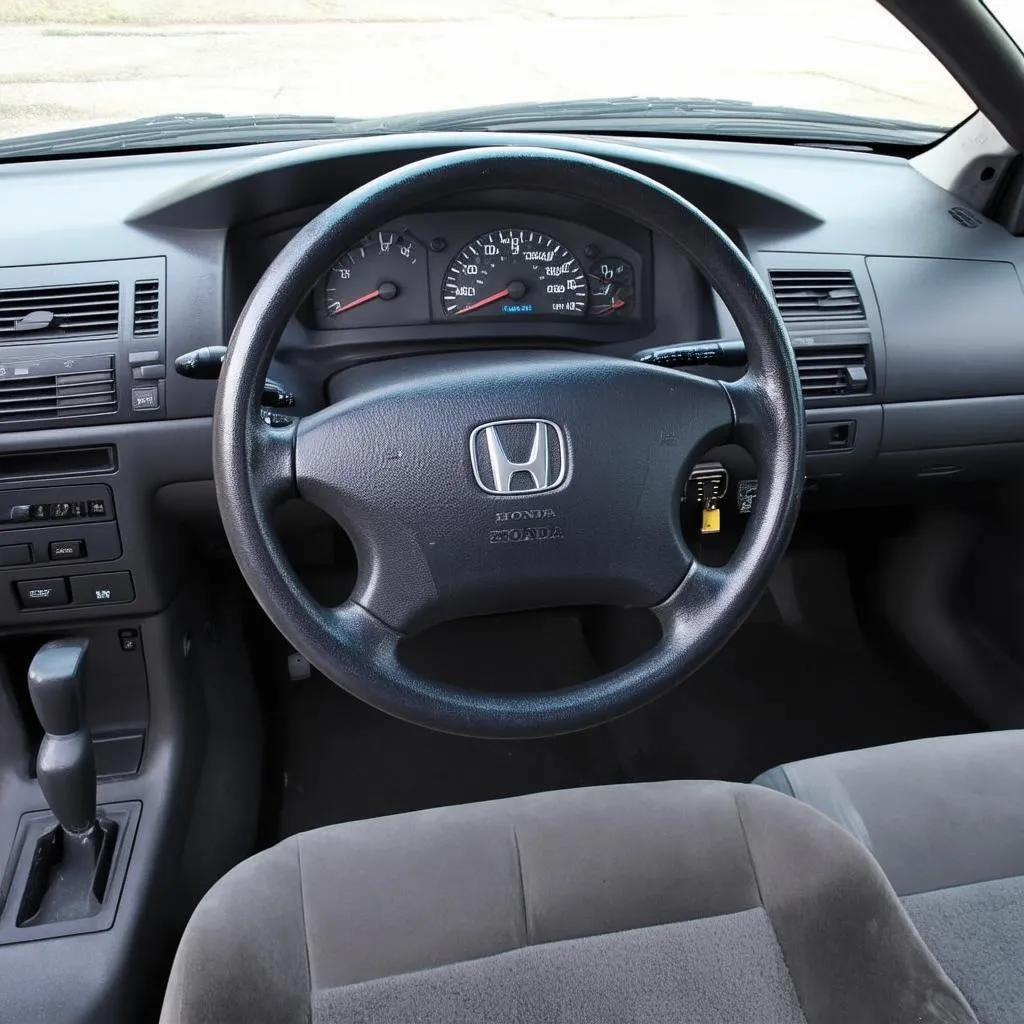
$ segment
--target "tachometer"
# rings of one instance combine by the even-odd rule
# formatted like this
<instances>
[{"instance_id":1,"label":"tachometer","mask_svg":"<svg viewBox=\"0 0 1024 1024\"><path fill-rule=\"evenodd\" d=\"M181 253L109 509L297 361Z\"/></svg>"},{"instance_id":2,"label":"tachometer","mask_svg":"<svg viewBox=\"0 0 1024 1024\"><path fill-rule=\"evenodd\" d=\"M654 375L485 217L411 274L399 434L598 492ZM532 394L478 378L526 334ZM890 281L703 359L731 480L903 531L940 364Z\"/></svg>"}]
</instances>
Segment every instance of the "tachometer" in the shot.
<instances>
[{"instance_id":1,"label":"tachometer","mask_svg":"<svg viewBox=\"0 0 1024 1024\"><path fill-rule=\"evenodd\" d=\"M452 260L445 278L442 291L442 305L446 314L452 317L470 315L502 316L517 315L582 317L586 313L588 294L585 275L578 261L566 247L546 234L528 229L504 229L494 231L471 242Z\"/></svg>"},{"instance_id":2,"label":"tachometer","mask_svg":"<svg viewBox=\"0 0 1024 1024\"><path fill-rule=\"evenodd\" d=\"M429 301L424 247L407 234L383 228L367 236L337 259L328 272L324 286L324 313L333 327L352 327L419 322L429 320Z\"/></svg>"}]
</instances>

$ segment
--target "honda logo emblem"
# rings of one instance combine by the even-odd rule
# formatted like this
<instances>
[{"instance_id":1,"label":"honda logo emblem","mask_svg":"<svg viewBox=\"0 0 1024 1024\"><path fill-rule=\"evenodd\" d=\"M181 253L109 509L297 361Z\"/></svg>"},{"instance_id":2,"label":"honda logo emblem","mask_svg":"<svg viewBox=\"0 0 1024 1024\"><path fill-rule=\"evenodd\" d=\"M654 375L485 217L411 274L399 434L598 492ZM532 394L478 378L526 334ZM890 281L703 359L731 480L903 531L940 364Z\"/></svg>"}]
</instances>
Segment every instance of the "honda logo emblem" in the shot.
<instances>
[{"instance_id":1,"label":"honda logo emblem","mask_svg":"<svg viewBox=\"0 0 1024 1024\"><path fill-rule=\"evenodd\" d=\"M491 422L475 428L470 437L470 453L475 480L482 490L492 494L538 493L558 487L565 480L567 465L565 437L561 428L549 420L522 419Z\"/></svg>"}]
</instances>

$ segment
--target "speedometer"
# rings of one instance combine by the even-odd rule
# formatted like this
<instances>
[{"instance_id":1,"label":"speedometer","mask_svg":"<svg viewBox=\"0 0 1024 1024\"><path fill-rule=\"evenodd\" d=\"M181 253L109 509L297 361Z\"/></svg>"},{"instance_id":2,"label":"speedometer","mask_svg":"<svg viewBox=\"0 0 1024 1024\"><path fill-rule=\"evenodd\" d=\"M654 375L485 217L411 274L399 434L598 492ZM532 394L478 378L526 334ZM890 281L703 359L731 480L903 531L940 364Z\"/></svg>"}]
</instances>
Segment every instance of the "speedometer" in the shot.
<instances>
[{"instance_id":1,"label":"speedometer","mask_svg":"<svg viewBox=\"0 0 1024 1024\"><path fill-rule=\"evenodd\" d=\"M544 233L527 229L502 229L477 238L462 249L449 266L442 289L442 303L445 313L450 316L480 315L504 317L518 315L583 317L586 313L588 294L585 275L578 261L566 247Z\"/></svg>"}]
</instances>

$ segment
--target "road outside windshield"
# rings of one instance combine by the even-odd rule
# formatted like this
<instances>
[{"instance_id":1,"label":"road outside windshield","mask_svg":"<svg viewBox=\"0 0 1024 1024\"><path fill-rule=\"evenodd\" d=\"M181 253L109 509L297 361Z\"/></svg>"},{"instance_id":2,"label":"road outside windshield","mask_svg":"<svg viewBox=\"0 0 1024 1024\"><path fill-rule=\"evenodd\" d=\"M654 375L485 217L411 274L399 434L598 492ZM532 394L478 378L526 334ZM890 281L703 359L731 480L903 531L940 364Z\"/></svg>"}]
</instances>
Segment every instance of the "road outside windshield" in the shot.
<instances>
[{"instance_id":1,"label":"road outside windshield","mask_svg":"<svg viewBox=\"0 0 1024 1024\"><path fill-rule=\"evenodd\" d=\"M941 65L874 0L407 0L0 0L0 139L171 113L288 114L370 117L503 103L631 96L729 99L950 127L969 115L973 106Z\"/></svg>"}]
</instances>

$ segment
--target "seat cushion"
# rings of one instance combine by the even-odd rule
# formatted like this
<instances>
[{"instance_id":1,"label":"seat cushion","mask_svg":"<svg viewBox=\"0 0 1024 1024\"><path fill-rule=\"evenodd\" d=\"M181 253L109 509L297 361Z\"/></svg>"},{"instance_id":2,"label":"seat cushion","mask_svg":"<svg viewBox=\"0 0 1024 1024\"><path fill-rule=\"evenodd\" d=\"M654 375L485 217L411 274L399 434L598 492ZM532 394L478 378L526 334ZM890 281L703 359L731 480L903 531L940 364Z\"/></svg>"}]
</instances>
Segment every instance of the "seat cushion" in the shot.
<instances>
[{"instance_id":1,"label":"seat cushion","mask_svg":"<svg viewBox=\"0 0 1024 1024\"><path fill-rule=\"evenodd\" d=\"M983 1024L1019 1024L1024 1018L1024 876L982 882L905 897L903 902L923 938L967 998Z\"/></svg>"},{"instance_id":2,"label":"seat cushion","mask_svg":"<svg viewBox=\"0 0 1024 1024\"><path fill-rule=\"evenodd\" d=\"M658 783L558 792L347 824L298 835L240 865L214 887L193 916L177 954L162 1014L162 1024L293 1022L534 1022L769 1021L841 1024L875 1020L954 1023L977 1018L922 941L879 868L859 843L815 810L767 789L718 783Z\"/></svg>"},{"instance_id":3,"label":"seat cushion","mask_svg":"<svg viewBox=\"0 0 1024 1024\"><path fill-rule=\"evenodd\" d=\"M1024 758L1024 730L929 739L821 757L784 765L760 776L755 782L793 795L831 817L860 840L881 864L923 937L985 1024L1019 1024L1024 1018Z\"/></svg>"},{"instance_id":4,"label":"seat cushion","mask_svg":"<svg viewBox=\"0 0 1024 1024\"><path fill-rule=\"evenodd\" d=\"M787 793L825 813L855 836L875 855L899 895L908 895L1024 874L1024 729L929 739L830 755L786 764L757 777L755 783Z\"/></svg>"}]
</instances>

